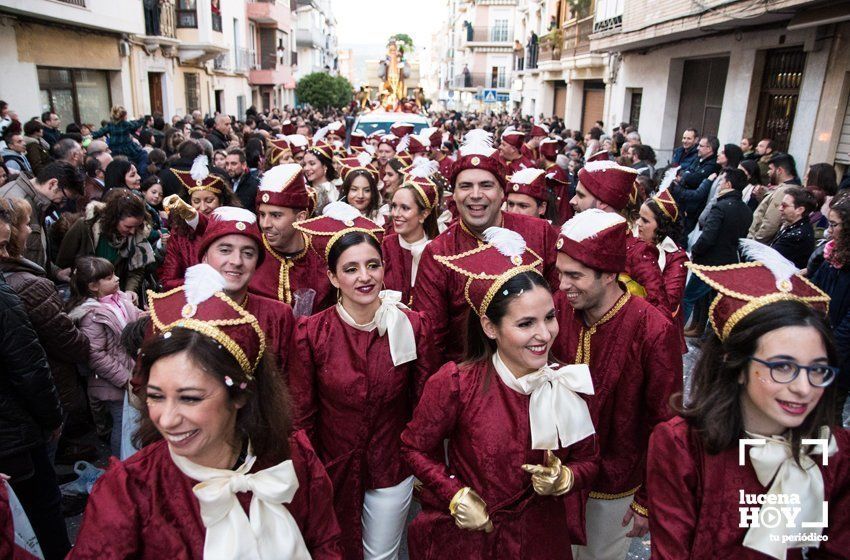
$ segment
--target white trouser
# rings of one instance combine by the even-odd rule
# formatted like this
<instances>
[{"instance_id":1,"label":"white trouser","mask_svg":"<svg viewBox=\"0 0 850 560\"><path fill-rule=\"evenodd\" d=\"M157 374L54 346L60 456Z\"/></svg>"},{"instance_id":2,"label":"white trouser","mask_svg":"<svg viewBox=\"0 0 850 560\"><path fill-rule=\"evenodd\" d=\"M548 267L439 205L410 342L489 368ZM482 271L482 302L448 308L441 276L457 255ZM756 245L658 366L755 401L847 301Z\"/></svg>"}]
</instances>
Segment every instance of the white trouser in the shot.
<instances>
[{"instance_id":1,"label":"white trouser","mask_svg":"<svg viewBox=\"0 0 850 560\"><path fill-rule=\"evenodd\" d=\"M625 536L631 530L632 522L625 527L622 526L622 521L633 499L633 496L610 500L589 498L587 502L586 511L586 524L587 546L572 546L573 560L623 560L627 555L630 545L631 539Z\"/></svg>"},{"instance_id":2,"label":"white trouser","mask_svg":"<svg viewBox=\"0 0 850 560\"><path fill-rule=\"evenodd\" d=\"M414 477L410 476L396 486L366 491L363 504L362 517L362 535L364 550L364 560L394 560L398 558L401 541L412 499Z\"/></svg>"}]
</instances>

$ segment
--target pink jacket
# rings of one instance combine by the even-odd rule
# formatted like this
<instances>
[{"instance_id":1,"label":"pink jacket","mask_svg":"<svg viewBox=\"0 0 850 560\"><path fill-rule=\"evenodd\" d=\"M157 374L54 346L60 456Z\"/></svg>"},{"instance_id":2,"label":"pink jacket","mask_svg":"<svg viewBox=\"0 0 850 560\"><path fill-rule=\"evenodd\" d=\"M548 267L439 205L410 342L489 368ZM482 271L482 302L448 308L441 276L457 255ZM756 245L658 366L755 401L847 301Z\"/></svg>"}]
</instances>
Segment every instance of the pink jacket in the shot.
<instances>
[{"instance_id":1,"label":"pink jacket","mask_svg":"<svg viewBox=\"0 0 850 560\"><path fill-rule=\"evenodd\" d=\"M80 329L89 339L91 346L88 364L91 375L88 382L89 396L94 399L108 401L123 400L124 391L131 376L135 363L134 358L128 355L119 342L123 327L113 312L105 305L93 298L89 298L70 312L70 316L78 323ZM128 324L138 319L141 312L131 301L129 295L122 292L122 303L128 318Z\"/></svg>"}]
</instances>

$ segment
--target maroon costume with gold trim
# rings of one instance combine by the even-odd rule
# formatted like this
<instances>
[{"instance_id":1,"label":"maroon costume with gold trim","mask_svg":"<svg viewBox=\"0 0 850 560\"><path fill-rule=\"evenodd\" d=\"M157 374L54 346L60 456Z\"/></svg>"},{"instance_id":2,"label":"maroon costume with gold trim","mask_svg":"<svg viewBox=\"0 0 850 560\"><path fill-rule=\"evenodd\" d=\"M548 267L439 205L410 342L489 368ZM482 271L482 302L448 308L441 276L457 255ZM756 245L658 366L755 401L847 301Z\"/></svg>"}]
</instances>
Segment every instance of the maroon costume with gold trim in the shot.
<instances>
[{"instance_id":1,"label":"maroon costume with gold trim","mask_svg":"<svg viewBox=\"0 0 850 560\"><path fill-rule=\"evenodd\" d=\"M464 297L465 277L451 271L434 260L435 255L451 256L460 254L476 248L484 243L467 230L462 220L458 220L428 244L423 253L419 265L415 286L413 290L413 304L416 309L428 314L432 321L435 345L442 350L445 361L459 361L462 356L469 307ZM544 263L541 272L553 287L558 285L558 273L555 267L556 252L555 247L557 232L543 219L503 212L501 227L518 232L525 240L528 247L543 258Z\"/></svg>"},{"instance_id":2,"label":"maroon costume with gold trim","mask_svg":"<svg viewBox=\"0 0 850 560\"><path fill-rule=\"evenodd\" d=\"M160 441L146 447L124 462L113 461L107 471L97 482L89 499L76 544L69 555L69 559L100 559L104 560L134 558L155 560L201 558L203 554L206 530L201 518L198 500L191 489L198 483L181 472L171 459L166 442ZM313 560L343 560L339 541L340 531L332 506L332 487L324 468L304 432L294 432L290 438L291 458L300 485L290 504L284 505L295 519ZM252 495L249 491L237 494L240 504L247 515ZM250 472L256 472L272 466L257 461Z\"/></svg>"},{"instance_id":3,"label":"maroon costume with gold trim","mask_svg":"<svg viewBox=\"0 0 850 560\"><path fill-rule=\"evenodd\" d=\"M432 338L424 316L409 310L403 311L412 325L417 347L417 359L397 366L393 365L388 336L380 336L377 330L365 331L356 329L343 321L335 306L308 317L299 319L295 334L296 357L291 363L290 386L296 411L295 426L306 430L334 485L335 507L342 531L342 540L346 559L362 558L361 515L365 490L395 486L411 475L400 454L400 435L410 418L417 399L427 378L435 370Z\"/></svg>"},{"instance_id":4,"label":"maroon costume with gold trim","mask_svg":"<svg viewBox=\"0 0 850 560\"><path fill-rule=\"evenodd\" d=\"M408 534L411 557L426 559L512 559L525 558L572 559L570 545L583 542L584 531L583 497L598 468L598 457L593 436L553 453L574 473L575 486L564 496L541 496L532 491L530 475L521 469L522 464L544 464L544 451L531 449L531 431L529 419L529 398L506 386L497 375L490 359L465 365L445 364L427 383L414 417L402 435L404 457L424 486L420 498L424 510L410 525ZM467 486L476 491L486 503L494 528L492 533L459 529L449 512L449 503L458 491ZM449 442L447 451L443 448L446 438Z\"/></svg>"},{"instance_id":5,"label":"maroon costume with gold trim","mask_svg":"<svg viewBox=\"0 0 850 560\"><path fill-rule=\"evenodd\" d=\"M627 238L625 273L642 287L645 292L644 298L668 317L672 317L671 306L668 299L661 270L658 265L659 249L655 246L629 234Z\"/></svg>"},{"instance_id":6,"label":"maroon costume with gold trim","mask_svg":"<svg viewBox=\"0 0 850 560\"><path fill-rule=\"evenodd\" d=\"M254 293L292 305L293 295L297 290L313 288L316 292L313 307L313 313L323 310L333 304L332 289L327 273L325 261L313 250L305 236L305 245L303 250L294 255L281 255L270 246L263 237L266 258L256 271L249 285L249 290Z\"/></svg>"},{"instance_id":7,"label":"maroon costume with gold trim","mask_svg":"<svg viewBox=\"0 0 850 560\"><path fill-rule=\"evenodd\" d=\"M178 229L172 230L166 245L166 254L157 272L158 277L164 290L170 290L183 284L186 269L200 262L198 255L198 250L205 231L208 219L205 215L198 213L198 225L193 229L187 225L188 234L183 236Z\"/></svg>"},{"instance_id":8,"label":"maroon costume with gold trim","mask_svg":"<svg viewBox=\"0 0 850 560\"><path fill-rule=\"evenodd\" d=\"M646 454L649 434L655 425L672 417L668 402L671 395L682 390L682 362L676 330L669 320L645 300L626 293L608 313L592 327L588 327L569 303L563 291L554 295L560 332L551 350L557 358L566 363L586 363L590 367L595 393L587 398L597 432L601 455L599 474L592 487L591 497L607 499L624 497L636 492L635 501L645 508L647 503L644 481Z\"/></svg>"},{"instance_id":9,"label":"maroon costume with gold trim","mask_svg":"<svg viewBox=\"0 0 850 560\"><path fill-rule=\"evenodd\" d=\"M686 263L690 261L684 249L679 248L674 252L666 252L666 260L662 276L664 290L669 304L673 309L671 313L672 320L680 335L680 345L684 354L688 351L684 335L684 319L681 308L687 276Z\"/></svg>"},{"instance_id":10,"label":"maroon costume with gold trim","mask_svg":"<svg viewBox=\"0 0 850 560\"><path fill-rule=\"evenodd\" d=\"M770 556L743 546L743 540L749 528L740 526L740 492L751 494L767 494L767 488L760 483L748 455L744 466L739 465L738 445L714 455L708 454L695 434L684 419L676 417L656 427L650 439L647 482L649 497L652 558L662 560L673 559L712 560L720 558L748 560L769 560ZM816 462L823 475L825 499L828 503L828 526L823 532L829 539L807 553L810 560L847 558L850 547L850 458L850 432L837 428L833 431L839 452L829 458L829 464L826 468ZM801 549L789 549L786 559L801 560Z\"/></svg>"},{"instance_id":11,"label":"maroon costume with gold trim","mask_svg":"<svg viewBox=\"0 0 850 560\"><path fill-rule=\"evenodd\" d=\"M561 224L573 217L574 211L570 203L569 179L566 171L556 164L553 163L545 167L547 183L555 196L556 211Z\"/></svg>"},{"instance_id":12,"label":"maroon costume with gold trim","mask_svg":"<svg viewBox=\"0 0 850 560\"><path fill-rule=\"evenodd\" d=\"M406 304L411 302L412 282L412 268L413 260L411 251L401 247L398 234L393 233L385 236L382 243L382 253L384 265L384 282L386 289L402 292L402 302Z\"/></svg>"}]
</instances>

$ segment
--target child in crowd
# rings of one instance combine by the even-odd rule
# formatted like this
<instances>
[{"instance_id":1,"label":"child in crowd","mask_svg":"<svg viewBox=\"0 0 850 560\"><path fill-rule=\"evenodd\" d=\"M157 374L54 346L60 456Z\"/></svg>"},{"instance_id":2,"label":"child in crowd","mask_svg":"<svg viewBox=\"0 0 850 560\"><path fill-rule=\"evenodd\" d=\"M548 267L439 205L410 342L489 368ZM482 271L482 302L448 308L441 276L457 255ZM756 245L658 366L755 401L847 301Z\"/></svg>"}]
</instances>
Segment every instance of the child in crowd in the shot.
<instances>
[{"instance_id":1,"label":"child in crowd","mask_svg":"<svg viewBox=\"0 0 850 560\"><path fill-rule=\"evenodd\" d=\"M147 177L149 161L148 154L134 138L133 133L144 125L144 119L132 121L127 120L127 110L122 106L113 106L111 113L111 121L100 129L92 133L92 138L96 139L108 135L107 141L113 156L122 155L126 156L134 162L143 180Z\"/></svg>"},{"instance_id":2,"label":"child in crowd","mask_svg":"<svg viewBox=\"0 0 850 560\"><path fill-rule=\"evenodd\" d=\"M77 259L71 277L71 298L68 303L69 313L90 341L91 347L88 365L90 372L88 380L88 393L90 401L100 403L107 409L112 419L112 427L110 439L111 453L118 457L120 453L124 394L134 366L134 358L129 355L121 344L121 333L126 325L137 320L142 313L132 302L129 295L119 290L119 280L111 263L100 257L85 256Z\"/></svg>"}]
</instances>

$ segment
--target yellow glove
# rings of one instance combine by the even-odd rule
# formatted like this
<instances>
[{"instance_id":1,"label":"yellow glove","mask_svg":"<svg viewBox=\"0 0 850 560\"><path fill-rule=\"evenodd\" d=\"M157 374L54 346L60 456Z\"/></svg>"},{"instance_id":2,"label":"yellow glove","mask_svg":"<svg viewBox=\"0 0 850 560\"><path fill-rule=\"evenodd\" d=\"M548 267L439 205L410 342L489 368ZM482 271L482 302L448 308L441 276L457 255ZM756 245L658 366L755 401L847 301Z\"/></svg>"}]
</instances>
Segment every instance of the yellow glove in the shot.
<instances>
[{"instance_id":1,"label":"yellow glove","mask_svg":"<svg viewBox=\"0 0 850 560\"><path fill-rule=\"evenodd\" d=\"M526 472L532 475L532 485L535 492L540 495L552 495L559 496L568 492L573 487L573 472L567 467L562 465L560 460L550 450L546 450L546 466L540 465L532 465L526 464L522 465L522 469Z\"/></svg>"},{"instance_id":2,"label":"yellow glove","mask_svg":"<svg viewBox=\"0 0 850 560\"><path fill-rule=\"evenodd\" d=\"M469 487L464 487L454 495L449 506L450 513L454 517L456 524L459 528L470 530L483 530L488 533L493 530L493 526L486 509L486 504L480 496Z\"/></svg>"},{"instance_id":3,"label":"yellow glove","mask_svg":"<svg viewBox=\"0 0 850 560\"><path fill-rule=\"evenodd\" d=\"M172 212L187 222L195 219L197 215L197 211L180 198L177 194L171 194L163 200L163 208L170 215Z\"/></svg>"}]
</instances>

